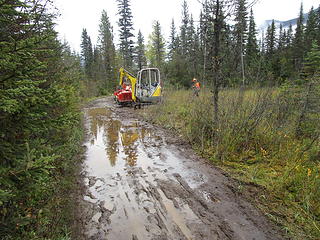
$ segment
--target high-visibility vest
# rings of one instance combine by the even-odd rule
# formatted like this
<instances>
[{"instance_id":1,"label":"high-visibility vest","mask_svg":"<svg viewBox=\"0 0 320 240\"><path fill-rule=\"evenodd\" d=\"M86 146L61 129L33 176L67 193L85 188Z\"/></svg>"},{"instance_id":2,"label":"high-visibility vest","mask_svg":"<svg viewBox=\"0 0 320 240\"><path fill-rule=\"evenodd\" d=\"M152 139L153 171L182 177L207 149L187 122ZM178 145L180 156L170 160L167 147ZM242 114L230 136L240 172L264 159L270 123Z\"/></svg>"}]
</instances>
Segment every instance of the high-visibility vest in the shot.
<instances>
[{"instance_id":1,"label":"high-visibility vest","mask_svg":"<svg viewBox=\"0 0 320 240\"><path fill-rule=\"evenodd\" d=\"M195 85L196 88L199 89L200 89L200 83L198 82L196 82Z\"/></svg>"}]
</instances>

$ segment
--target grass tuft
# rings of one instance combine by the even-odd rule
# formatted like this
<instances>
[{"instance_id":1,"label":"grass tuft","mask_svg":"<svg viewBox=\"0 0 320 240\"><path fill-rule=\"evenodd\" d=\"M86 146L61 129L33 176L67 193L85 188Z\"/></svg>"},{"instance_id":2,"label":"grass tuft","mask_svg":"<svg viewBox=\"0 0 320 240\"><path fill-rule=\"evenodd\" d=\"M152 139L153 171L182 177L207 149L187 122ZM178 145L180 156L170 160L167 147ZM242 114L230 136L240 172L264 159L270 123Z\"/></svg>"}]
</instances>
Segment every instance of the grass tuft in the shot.
<instances>
[{"instance_id":1,"label":"grass tuft","mask_svg":"<svg viewBox=\"0 0 320 240\"><path fill-rule=\"evenodd\" d=\"M262 186L258 190L258 195L253 198L260 208L274 221L280 224L292 239L320 239L320 145L319 136L320 128L318 121L320 114L313 111L309 114L304 111L304 118L308 120L301 123L301 103L304 97L296 92L294 96L288 94L287 89L266 89L239 90L235 89L223 90L220 95L219 106L219 123L214 125L213 114L212 96L210 92L203 91L198 98L193 97L191 91L184 90L167 92L163 103L149 108L144 112L145 117L149 120L168 128L174 129L192 144L199 153L230 173L232 176L245 183Z\"/></svg>"}]
</instances>

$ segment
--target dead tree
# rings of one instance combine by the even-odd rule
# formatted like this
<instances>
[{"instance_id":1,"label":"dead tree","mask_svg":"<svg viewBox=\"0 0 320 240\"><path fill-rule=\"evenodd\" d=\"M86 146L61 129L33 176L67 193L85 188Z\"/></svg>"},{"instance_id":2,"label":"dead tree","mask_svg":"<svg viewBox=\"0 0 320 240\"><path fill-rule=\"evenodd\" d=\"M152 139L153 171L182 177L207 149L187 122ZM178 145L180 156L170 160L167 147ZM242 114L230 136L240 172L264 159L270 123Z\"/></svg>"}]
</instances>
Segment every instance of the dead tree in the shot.
<instances>
[{"instance_id":1,"label":"dead tree","mask_svg":"<svg viewBox=\"0 0 320 240\"><path fill-rule=\"evenodd\" d=\"M205 12L210 15L206 17L209 26L213 27L213 35L211 39L212 42L210 47L209 54L212 58L213 77L212 80L212 88L211 92L213 93L213 123L216 129L218 129L219 123L219 93L220 87L224 80L221 72L222 60L221 38L223 29L226 24L224 24L227 18L231 18L234 13L236 0L209 0L201 1L199 0L203 7L208 9ZM258 1L257 0L253 0L248 4L248 8ZM216 136L216 131L214 131L213 135Z\"/></svg>"}]
</instances>

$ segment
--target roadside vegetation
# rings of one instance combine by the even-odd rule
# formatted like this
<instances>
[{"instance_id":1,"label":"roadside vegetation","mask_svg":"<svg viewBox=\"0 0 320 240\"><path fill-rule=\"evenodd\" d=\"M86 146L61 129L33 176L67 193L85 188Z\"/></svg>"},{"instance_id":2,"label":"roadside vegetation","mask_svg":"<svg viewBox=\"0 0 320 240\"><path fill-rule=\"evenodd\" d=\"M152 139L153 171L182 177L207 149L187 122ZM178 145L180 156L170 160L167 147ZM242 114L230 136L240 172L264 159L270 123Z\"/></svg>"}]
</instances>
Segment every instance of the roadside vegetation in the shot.
<instances>
[{"instance_id":1,"label":"roadside vegetation","mask_svg":"<svg viewBox=\"0 0 320 240\"><path fill-rule=\"evenodd\" d=\"M177 32L173 21L169 45L168 61L162 65L166 87L162 104L148 108L144 113L146 118L153 122L174 130L188 140L198 152L228 172L233 177L239 180L239 191L244 191L274 221L293 239L320 239L320 206L319 202L320 192L320 108L320 34L320 8L309 10L309 18L305 22L302 4L294 29L292 25L288 27L276 26L275 21L271 21L259 45L252 9L248 18L250 1L240 0L226 6L222 0L205 1L196 34L192 17L188 12L188 4L184 1L181 28ZM199 98L195 97L190 89L192 77L197 77L204 87ZM234 25L227 23L231 14Z\"/></svg>"},{"instance_id":2,"label":"roadside vegetation","mask_svg":"<svg viewBox=\"0 0 320 240\"><path fill-rule=\"evenodd\" d=\"M248 191L248 187L256 186L252 198L271 219L278 223L295 239L318 239L320 235L319 229L320 205L319 201L320 195L320 165L319 158L320 154L319 127L318 121L320 116L319 111L314 115L311 111L307 113L308 121L299 124L302 108L300 100L305 96L304 89L300 89L289 97L288 92L293 91L292 87L287 86L282 88L265 88L240 90L236 89L222 90L220 98L220 104L219 125L215 124L212 112L212 94L207 91L201 92L200 98L195 98L191 91L182 90L166 92L165 100L161 105L153 106L145 110L145 117L155 123L174 130L190 142L196 151L240 181L241 191ZM297 135L297 131L304 133Z\"/></svg>"},{"instance_id":3,"label":"roadside vegetation","mask_svg":"<svg viewBox=\"0 0 320 240\"><path fill-rule=\"evenodd\" d=\"M74 187L82 136L82 129L80 123L80 99L84 95L83 90L82 74L79 57L72 53L67 45L58 41L54 26L55 15L48 10L51 6L48 1L40 1L0 0L0 7L0 157L1 161L0 170L0 239L69 239L70 228L73 217L73 200L70 194Z\"/></svg>"}]
</instances>

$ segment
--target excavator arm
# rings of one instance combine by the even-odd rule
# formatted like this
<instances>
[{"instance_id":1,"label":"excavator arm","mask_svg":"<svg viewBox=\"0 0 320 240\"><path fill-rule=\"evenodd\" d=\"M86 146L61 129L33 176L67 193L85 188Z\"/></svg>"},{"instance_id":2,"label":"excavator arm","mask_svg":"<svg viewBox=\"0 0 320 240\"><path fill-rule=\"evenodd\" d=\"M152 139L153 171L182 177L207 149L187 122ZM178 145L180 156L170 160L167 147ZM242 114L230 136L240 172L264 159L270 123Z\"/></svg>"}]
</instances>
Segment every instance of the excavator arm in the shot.
<instances>
[{"instance_id":1,"label":"excavator arm","mask_svg":"<svg viewBox=\"0 0 320 240\"><path fill-rule=\"evenodd\" d=\"M119 85L122 86L124 78L125 76L131 83L132 99L135 103L136 99L136 95L135 92L137 81L136 77L135 77L129 72L122 67L121 67L119 71Z\"/></svg>"}]
</instances>

